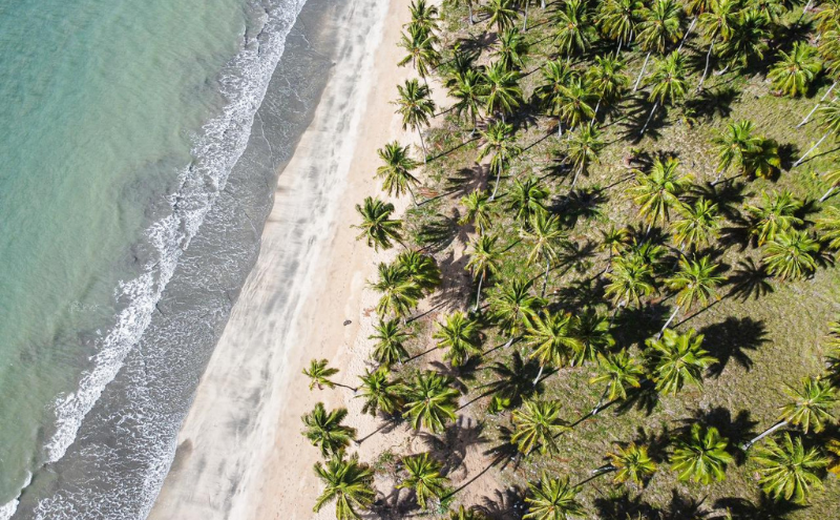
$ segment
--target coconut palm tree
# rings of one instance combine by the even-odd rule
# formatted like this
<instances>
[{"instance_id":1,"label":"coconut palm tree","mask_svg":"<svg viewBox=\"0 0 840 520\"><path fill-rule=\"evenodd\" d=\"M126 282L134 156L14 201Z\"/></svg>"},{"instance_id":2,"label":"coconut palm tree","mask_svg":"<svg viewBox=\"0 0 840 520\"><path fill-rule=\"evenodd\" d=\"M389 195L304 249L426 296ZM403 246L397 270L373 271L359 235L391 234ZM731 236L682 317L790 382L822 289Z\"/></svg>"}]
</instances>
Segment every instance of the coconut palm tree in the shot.
<instances>
[{"instance_id":1,"label":"coconut palm tree","mask_svg":"<svg viewBox=\"0 0 840 520\"><path fill-rule=\"evenodd\" d=\"M525 337L526 342L534 349L529 357L537 359L540 365L540 370L534 382L535 386L542 375L543 369L547 366L562 368L571 364L577 352L583 349L581 341L574 335L573 320L570 314L553 314L546 310L542 316L537 315L531 318Z\"/></svg>"},{"instance_id":2,"label":"coconut palm tree","mask_svg":"<svg viewBox=\"0 0 840 520\"><path fill-rule=\"evenodd\" d=\"M520 234L523 240L531 245L531 250L528 256L528 263L532 264L539 260L545 262L545 272L542 293L544 297L551 263L557 256L559 246L564 238L564 234L560 227L559 221L556 215L550 215L544 212L533 214L529 221L529 226L520 230Z\"/></svg>"},{"instance_id":3,"label":"coconut palm tree","mask_svg":"<svg viewBox=\"0 0 840 520\"><path fill-rule=\"evenodd\" d=\"M652 52L664 54L668 46L679 41L683 34L681 19L683 12L679 3L675 0L655 0L650 7L643 8L641 13L642 17L637 38L641 46L647 53L641 70L633 88L633 92L637 91L643 77L648 62Z\"/></svg>"},{"instance_id":4,"label":"coconut palm tree","mask_svg":"<svg viewBox=\"0 0 840 520\"><path fill-rule=\"evenodd\" d=\"M582 0L567 0L557 11L553 19L556 29L555 41L561 53L568 56L578 52L584 52L588 50L595 36L594 28L591 21L587 2Z\"/></svg>"},{"instance_id":5,"label":"coconut palm tree","mask_svg":"<svg viewBox=\"0 0 840 520\"><path fill-rule=\"evenodd\" d=\"M585 81L583 77L577 74L571 75L566 83L560 87L555 101L556 107L556 113L561 123L565 123L570 129L576 128L583 123L591 121L595 115L594 106L597 101L597 96Z\"/></svg>"},{"instance_id":6,"label":"coconut palm tree","mask_svg":"<svg viewBox=\"0 0 840 520\"><path fill-rule=\"evenodd\" d=\"M610 271L605 275L608 281L605 291L605 295L612 298L613 302L622 307L632 301L639 306L643 297L649 296L655 292L655 277L653 269L649 263L641 261L632 255L620 255L613 258Z\"/></svg>"},{"instance_id":7,"label":"coconut palm tree","mask_svg":"<svg viewBox=\"0 0 840 520\"><path fill-rule=\"evenodd\" d=\"M595 309L586 308L574 317L573 326L573 335L578 339L580 346L575 352L575 356L572 362L573 365L581 365L588 361L595 361L599 355L605 352L616 343L611 332L610 319L598 313Z\"/></svg>"},{"instance_id":8,"label":"coconut palm tree","mask_svg":"<svg viewBox=\"0 0 840 520\"><path fill-rule=\"evenodd\" d=\"M768 77L780 92L791 97L797 97L807 93L822 67L816 48L804 42L795 42L790 53L780 51L780 58L768 73Z\"/></svg>"},{"instance_id":9,"label":"coconut palm tree","mask_svg":"<svg viewBox=\"0 0 840 520\"><path fill-rule=\"evenodd\" d=\"M648 222L648 233L655 223L669 220L671 210L682 206L679 196L688 189L691 183L691 176L684 176L677 173L680 163L678 159L669 156L664 162L660 158L656 159L648 172L636 171L636 186L629 188L627 192L639 207L639 212Z\"/></svg>"},{"instance_id":10,"label":"coconut palm tree","mask_svg":"<svg viewBox=\"0 0 840 520\"><path fill-rule=\"evenodd\" d=\"M402 242L402 221L390 218L395 209L393 204L384 202L377 198L366 197L363 205L356 205L356 211L362 216L362 223L353 227L362 230L357 240L365 238L369 247L374 247L375 250L384 249L389 249L393 246L392 241Z\"/></svg>"},{"instance_id":11,"label":"coconut palm tree","mask_svg":"<svg viewBox=\"0 0 840 520\"><path fill-rule=\"evenodd\" d=\"M545 304L544 300L531 294L533 281L527 281L517 278L513 278L505 281L490 297L490 304L491 316L498 324L503 333L509 336L511 342L521 331L529 326L530 320L537 316L539 312Z\"/></svg>"},{"instance_id":12,"label":"coconut palm tree","mask_svg":"<svg viewBox=\"0 0 840 520\"><path fill-rule=\"evenodd\" d=\"M816 270L817 264L815 255L819 250L819 243L806 232L790 229L781 232L765 246L765 253L763 261L767 267L768 273L778 277L782 280L791 279L797 279L810 274Z\"/></svg>"},{"instance_id":13,"label":"coconut palm tree","mask_svg":"<svg viewBox=\"0 0 840 520\"><path fill-rule=\"evenodd\" d=\"M490 194L485 190L475 190L461 199L461 204L465 207L466 211L459 221L461 225L471 223L478 229L479 234L483 234L484 230L492 224L492 208L493 204L490 200Z\"/></svg>"},{"instance_id":14,"label":"coconut palm tree","mask_svg":"<svg viewBox=\"0 0 840 520\"><path fill-rule=\"evenodd\" d=\"M437 329L432 337L438 340L437 347L448 349L443 359L450 361L453 367L461 366L467 361L470 355L478 355L482 354L480 336L478 324L461 311L457 311L445 317L445 322L437 324Z\"/></svg>"},{"instance_id":15,"label":"coconut palm tree","mask_svg":"<svg viewBox=\"0 0 840 520\"><path fill-rule=\"evenodd\" d=\"M567 143L567 156L572 162L575 172L571 186L573 189L580 174L586 175L588 168L591 163L599 161L599 155L602 150L606 146L601 137L601 133L597 126L590 122L579 127L570 137Z\"/></svg>"},{"instance_id":16,"label":"coconut palm tree","mask_svg":"<svg viewBox=\"0 0 840 520\"><path fill-rule=\"evenodd\" d=\"M657 62L654 73L648 82L652 87L649 97L649 101L655 101L647 120L641 131L640 136L644 134L655 112L660 105L674 104L684 98L688 90L685 71L684 58L680 51L675 51Z\"/></svg>"},{"instance_id":17,"label":"coconut palm tree","mask_svg":"<svg viewBox=\"0 0 840 520\"><path fill-rule=\"evenodd\" d=\"M529 511L523 516L523 520L566 520L576 517L582 517L586 514L583 507L577 499L579 489L575 486L570 485L568 477L551 479L545 472L537 483L529 483L529 491L525 499Z\"/></svg>"},{"instance_id":18,"label":"coconut palm tree","mask_svg":"<svg viewBox=\"0 0 840 520\"><path fill-rule=\"evenodd\" d=\"M408 147L401 146L396 140L386 145L377 151L384 164L377 169L377 177L383 180L382 190L391 195L402 196L405 192L409 192L416 207L417 203L412 186L419 184L419 180L411 173L419 164L408 156Z\"/></svg>"},{"instance_id":19,"label":"coconut palm tree","mask_svg":"<svg viewBox=\"0 0 840 520\"><path fill-rule=\"evenodd\" d=\"M721 436L715 427L703 427L695 422L686 436L678 439L673 453L670 458L672 470L678 472L678 478L681 482L689 480L707 485L715 481L721 481L725 479L725 472L728 465L734 463L734 457L727 451L729 447L728 439Z\"/></svg>"},{"instance_id":20,"label":"coconut palm tree","mask_svg":"<svg viewBox=\"0 0 840 520\"><path fill-rule=\"evenodd\" d=\"M604 56L595 56L595 64L586 70L586 80L591 90L598 98L592 120L593 124L602 104L610 105L620 99L629 84L630 79L624 72L627 64L618 57Z\"/></svg>"},{"instance_id":21,"label":"coconut palm tree","mask_svg":"<svg viewBox=\"0 0 840 520\"><path fill-rule=\"evenodd\" d=\"M476 294L476 301L473 310L477 311L480 305L481 289L483 284L489 276L497 273L501 266L501 258L499 253L496 249L497 236L480 235L472 240L470 251L468 252L469 258L466 269L470 270L474 279L478 281L478 286Z\"/></svg>"},{"instance_id":22,"label":"coconut palm tree","mask_svg":"<svg viewBox=\"0 0 840 520\"><path fill-rule=\"evenodd\" d=\"M834 191L837 186L840 185L840 166L826 173L822 177L823 181L829 185L829 189L820 197L819 202L824 202Z\"/></svg>"},{"instance_id":23,"label":"coconut palm tree","mask_svg":"<svg viewBox=\"0 0 840 520\"><path fill-rule=\"evenodd\" d=\"M361 520L356 509L368 509L373 503L376 493L373 487L374 471L367 465L359 462L358 456L354 454L351 458L346 460L342 457L335 456L325 463L316 463L314 468L317 476L325 485L325 489L318 498L313 509L316 512L320 511L328 502L336 501L336 520Z\"/></svg>"},{"instance_id":24,"label":"coconut palm tree","mask_svg":"<svg viewBox=\"0 0 840 520\"><path fill-rule=\"evenodd\" d=\"M610 461L610 466L605 471L615 471L614 482L621 483L631 481L640 486L643 486L657 470L657 466L648 453L648 447L643 445L639 446L632 442L626 446L616 446L614 451L607 454Z\"/></svg>"},{"instance_id":25,"label":"coconut palm tree","mask_svg":"<svg viewBox=\"0 0 840 520\"><path fill-rule=\"evenodd\" d=\"M506 29L514 25L519 15L514 0L488 0L487 4L483 5L482 10L488 14L487 22L489 26L495 25L497 33L500 33Z\"/></svg>"},{"instance_id":26,"label":"coconut palm tree","mask_svg":"<svg viewBox=\"0 0 840 520\"><path fill-rule=\"evenodd\" d=\"M351 441L355 440L356 434L356 429L341 424L348 415L346 407L327 412L323 403L318 402L310 413L303 415L301 419L305 426L304 435L313 445L319 448L324 458L339 455L349 446Z\"/></svg>"},{"instance_id":27,"label":"coconut palm tree","mask_svg":"<svg viewBox=\"0 0 840 520\"><path fill-rule=\"evenodd\" d=\"M687 382L701 386L704 370L719 361L702 348L703 335L697 335L693 329L684 334L680 334L667 328L659 339L653 338L646 340L647 349L646 354L652 365L653 380L656 384L656 389L661 392L674 395L680 391Z\"/></svg>"},{"instance_id":28,"label":"coconut palm tree","mask_svg":"<svg viewBox=\"0 0 840 520\"><path fill-rule=\"evenodd\" d=\"M620 53L622 46L633 42L637 27L642 20L644 4L641 0L607 0L598 4L598 18L601 31L608 38L618 43L616 57Z\"/></svg>"},{"instance_id":29,"label":"coconut palm tree","mask_svg":"<svg viewBox=\"0 0 840 520\"><path fill-rule=\"evenodd\" d=\"M336 387L346 388L355 392L357 390L350 386L335 382L329 378L339 373L338 369L330 367L328 359L312 359L308 368L303 369L302 373L310 379L309 389L312 390L317 386L320 391L325 387L332 389Z\"/></svg>"},{"instance_id":30,"label":"coconut palm tree","mask_svg":"<svg viewBox=\"0 0 840 520\"><path fill-rule=\"evenodd\" d=\"M410 357L405 347L405 342L413 336L404 330L397 319L385 320L380 319L378 324L374 326L375 333L368 338L376 340L373 355L375 360L385 366L389 366L396 362L401 363Z\"/></svg>"},{"instance_id":31,"label":"coconut palm tree","mask_svg":"<svg viewBox=\"0 0 840 520\"><path fill-rule=\"evenodd\" d=\"M355 397L363 399L365 403L362 409L362 414L369 414L375 417L380 411L389 415L397 413L401 409L403 402L402 395L404 388L400 379L391 379L390 372L386 365L373 370L368 370L364 375L360 376L361 383L359 393Z\"/></svg>"},{"instance_id":32,"label":"coconut palm tree","mask_svg":"<svg viewBox=\"0 0 840 520\"><path fill-rule=\"evenodd\" d=\"M532 176L528 176L525 180L515 179L512 187L510 191L507 195L508 201L508 207L519 222L528 222L534 214L548 211L544 202L548 199L550 192L543 186L541 182Z\"/></svg>"},{"instance_id":33,"label":"coconut palm tree","mask_svg":"<svg viewBox=\"0 0 840 520\"><path fill-rule=\"evenodd\" d=\"M402 458L403 468L407 474L396 487L400 489L412 489L415 493L416 500L421 509L428 510L429 500L438 500L444 496L450 479L442 474L443 464L431 458L428 452L421 454Z\"/></svg>"},{"instance_id":34,"label":"coconut palm tree","mask_svg":"<svg viewBox=\"0 0 840 520\"><path fill-rule=\"evenodd\" d=\"M770 36L769 21L763 14L756 9L750 7L740 10L735 18L729 39L721 40L719 54L722 60L727 63L727 68L731 67L746 68L751 61L755 59L762 60L768 47L766 41Z\"/></svg>"},{"instance_id":35,"label":"coconut palm tree","mask_svg":"<svg viewBox=\"0 0 840 520\"><path fill-rule=\"evenodd\" d=\"M676 304L673 312L660 331L660 337L681 309L690 309L696 302L704 306L708 304L709 300L717 297L715 288L724 281L724 277L717 275L716 272L719 266L711 262L708 256L704 256L697 260L690 260L684 256L679 261L679 269L673 276L667 279L665 283L672 291L676 291Z\"/></svg>"},{"instance_id":36,"label":"coconut palm tree","mask_svg":"<svg viewBox=\"0 0 840 520\"><path fill-rule=\"evenodd\" d=\"M733 166L742 169L746 169L748 155L755 152L759 147L760 138L754 135L754 126L752 122L747 120L727 123L726 130L714 137L712 141L714 145L718 161L716 183L721 174Z\"/></svg>"},{"instance_id":37,"label":"coconut palm tree","mask_svg":"<svg viewBox=\"0 0 840 520\"><path fill-rule=\"evenodd\" d=\"M816 229L819 234L820 240L827 248L835 251L840 250L840 209L833 207L828 207L821 212L820 217L815 220Z\"/></svg>"},{"instance_id":38,"label":"coconut palm tree","mask_svg":"<svg viewBox=\"0 0 840 520\"><path fill-rule=\"evenodd\" d=\"M517 445L520 452L527 455L536 449L541 453L555 453L557 449L556 437L572 428L560 416L560 401L530 400L523 401L523 406L513 412L511 417L514 427L514 432L511 438L511 442Z\"/></svg>"},{"instance_id":39,"label":"coconut palm tree","mask_svg":"<svg viewBox=\"0 0 840 520\"><path fill-rule=\"evenodd\" d=\"M786 431L781 437L779 442L771 438L766 445L761 447L753 458L759 466L760 484L765 492L773 498L791 501L797 504L805 504L812 489L823 489L818 473L829 464L827 458L822 455L817 448L805 448L800 436L793 438Z\"/></svg>"},{"instance_id":40,"label":"coconut palm tree","mask_svg":"<svg viewBox=\"0 0 840 520\"><path fill-rule=\"evenodd\" d=\"M468 20L471 26L475 24L475 20L473 8L474 3L478 2L475 0L463 0L467 6L468 10ZM460 6L462 0L444 0L444 5L449 4L456 8Z\"/></svg>"},{"instance_id":41,"label":"coconut palm tree","mask_svg":"<svg viewBox=\"0 0 840 520\"><path fill-rule=\"evenodd\" d=\"M377 307L377 313L382 317L392 314L400 318L405 318L417 305L423 294L422 288L413 280L407 271L397 264L378 263L378 280L371 284L372 288L381 294Z\"/></svg>"},{"instance_id":42,"label":"coconut palm tree","mask_svg":"<svg viewBox=\"0 0 840 520\"><path fill-rule=\"evenodd\" d=\"M545 63L541 69L542 81L535 89L534 94L545 111L549 115L558 118L558 137L562 137L562 127L561 110L563 97L561 93L574 74L571 69L570 65L567 61L553 60Z\"/></svg>"},{"instance_id":43,"label":"coconut palm tree","mask_svg":"<svg viewBox=\"0 0 840 520\"><path fill-rule=\"evenodd\" d=\"M397 111L402 117L403 130L410 128L418 133L421 143L425 164L427 153L422 133L422 127L430 125L430 118L434 115L436 107L434 101L431 99L429 87L421 84L415 79L406 80L405 84L397 86L399 96L398 100L394 102L398 107Z\"/></svg>"},{"instance_id":44,"label":"coconut palm tree","mask_svg":"<svg viewBox=\"0 0 840 520\"><path fill-rule=\"evenodd\" d=\"M470 69L463 73L456 76L452 85L449 90L449 95L457 101L453 106L459 118L467 116L471 122L474 133L477 126L477 122L483 103L483 93L487 88L484 74L476 70Z\"/></svg>"},{"instance_id":45,"label":"coconut palm tree","mask_svg":"<svg viewBox=\"0 0 840 520\"><path fill-rule=\"evenodd\" d=\"M434 258L430 255L426 255L416 250L405 250L398 255L396 259L396 264L405 271L409 279L413 282L423 291L427 294L431 294L442 282L442 278L441 271Z\"/></svg>"},{"instance_id":46,"label":"coconut palm tree","mask_svg":"<svg viewBox=\"0 0 840 520\"><path fill-rule=\"evenodd\" d=\"M802 207L802 202L798 200L787 190L769 194L762 192L761 205L746 205L745 210L750 218L749 230L751 234L757 237L759 247L767 241L773 241L778 234L803 224L802 220L795 215Z\"/></svg>"},{"instance_id":47,"label":"coconut palm tree","mask_svg":"<svg viewBox=\"0 0 840 520\"><path fill-rule=\"evenodd\" d=\"M696 90L701 90L709 71L711 56L718 41L727 41L731 38L734 27L737 22L737 15L741 4L740 0L710 0L708 9L699 14L698 20L699 24L699 29L708 43L708 50L706 54L704 71Z\"/></svg>"},{"instance_id":48,"label":"coconut palm tree","mask_svg":"<svg viewBox=\"0 0 840 520\"><path fill-rule=\"evenodd\" d=\"M525 67L526 59L529 50L529 46L520 30L514 26L502 32L498 41L498 48L493 56L503 68L509 71L518 71Z\"/></svg>"},{"instance_id":49,"label":"coconut palm tree","mask_svg":"<svg viewBox=\"0 0 840 520\"><path fill-rule=\"evenodd\" d=\"M481 91L486 114L500 114L503 123L506 116L510 114L521 105L523 96L519 81L521 76L518 71L506 69L502 61L496 61L487 68L484 79L484 85Z\"/></svg>"},{"instance_id":50,"label":"coconut palm tree","mask_svg":"<svg viewBox=\"0 0 840 520\"><path fill-rule=\"evenodd\" d=\"M625 348L619 352L598 354L598 365L599 371L598 375L590 379L590 383L607 385L598 402L589 415L596 415L600 411L605 400L626 399L628 388L639 388L645 375L644 368Z\"/></svg>"},{"instance_id":51,"label":"coconut palm tree","mask_svg":"<svg viewBox=\"0 0 840 520\"><path fill-rule=\"evenodd\" d=\"M836 139L840 134L840 99L836 98L820 107L819 112L822 118L822 126L826 129L826 133L798 160L794 163L794 167L800 165L815 149L819 147L826 138L833 135Z\"/></svg>"},{"instance_id":52,"label":"coconut palm tree","mask_svg":"<svg viewBox=\"0 0 840 520\"><path fill-rule=\"evenodd\" d=\"M672 223L673 239L677 246L683 249L687 246L692 251L709 245L717 238L721 223L721 219L718 213L718 205L701 196L692 205L686 204L679 207L680 217Z\"/></svg>"},{"instance_id":53,"label":"coconut palm tree","mask_svg":"<svg viewBox=\"0 0 840 520\"><path fill-rule=\"evenodd\" d=\"M489 200L491 203L495 199L501 175L512 159L520 154L522 150L516 143L513 138L513 126L500 121L494 121L481 133L484 143L478 156L477 161L481 161L490 155L490 171L496 174L496 178L494 188Z\"/></svg>"},{"instance_id":54,"label":"coconut palm tree","mask_svg":"<svg viewBox=\"0 0 840 520\"><path fill-rule=\"evenodd\" d=\"M405 66L406 64L411 63L416 72L424 79L424 83L432 68L433 70L440 62L440 56L438 52L434 47L437 42L437 37L425 27L412 23L407 28L407 32L403 32L398 46L403 48L408 54L398 62L398 66Z\"/></svg>"},{"instance_id":55,"label":"coconut palm tree","mask_svg":"<svg viewBox=\"0 0 840 520\"><path fill-rule=\"evenodd\" d=\"M748 175L769 179L777 172L781 169L781 160L778 143L771 139L761 137L756 140L757 147L754 150L745 154L744 172Z\"/></svg>"},{"instance_id":56,"label":"coconut palm tree","mask_svg":"<svg viewBox=\"0 0 840 520\"><path fill-rule=\"evenodd\" d=\"M412 0L410 7L410 11L412 19L411 25L418 26L425 30L430 32L439 30L438 23L439 15L439 11L437 7L433 5L429 5L425 0Z\"/></svg>"},{"instance_id":57,"label":"coconut palm tree","mask_svg":"<svg viewBox=\"0 0 840 520\"><path fill-rule=\"evenodd\" d=\"M455 419L455 412L460 391L453 387L451 379L432 371L426 371L415 375L412 383L408 385L404 395L405 403L403 409L403 415L410 420L412 427L416 430L422 426L435 433L443 432L447 421Z\"/></svg>"}]
</instances>

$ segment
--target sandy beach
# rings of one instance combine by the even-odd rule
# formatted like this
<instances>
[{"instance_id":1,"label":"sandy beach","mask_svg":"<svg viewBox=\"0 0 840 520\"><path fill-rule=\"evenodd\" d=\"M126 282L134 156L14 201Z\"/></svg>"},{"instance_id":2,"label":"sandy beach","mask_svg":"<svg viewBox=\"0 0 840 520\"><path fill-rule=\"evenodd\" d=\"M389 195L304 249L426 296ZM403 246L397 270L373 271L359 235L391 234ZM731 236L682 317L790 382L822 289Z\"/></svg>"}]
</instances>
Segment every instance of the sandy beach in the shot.
<instances>
[{"instance_id":1,"label":"sandy beach","mask_svg":"<svg viewBox=\"0 0 840 520\"><path fill-rule=\"evenodd\" d=\"M371 313L376 297L365 285L375 272L376 261L393 257L395 250L377 254L364 243L355 241L356 204L380 188L372 178L379 161L376 150L391 139L414 144L418 136L405 133L390 101L396 97L396 85L415 74L411 69L396 66L403 52L397 46L402 25L410 20L409 2L398 0L353 0L329 16L339 32L335 63L315 115L279 180L273 209L263 233L261 254L241 294L200 385L190 413L180 432L177 455L150 517L154 519L286 519L333 518L332 506L315 515L311 509L320 488L311 466L319 460L318 452L300 436L301 418L319 399L329 406L346 406L361 438L377 428L377 420L357 412L362 404L340 389L311 393L301 371L311 358L325 358L342 370L337 381L355 385L357 375L363 373L370 349ZM397 434L375 436L359 447L361 457L368 460L386 445L406 436ZM393 201L401 214L409 199Z\"/></svg>"}]
</instances>

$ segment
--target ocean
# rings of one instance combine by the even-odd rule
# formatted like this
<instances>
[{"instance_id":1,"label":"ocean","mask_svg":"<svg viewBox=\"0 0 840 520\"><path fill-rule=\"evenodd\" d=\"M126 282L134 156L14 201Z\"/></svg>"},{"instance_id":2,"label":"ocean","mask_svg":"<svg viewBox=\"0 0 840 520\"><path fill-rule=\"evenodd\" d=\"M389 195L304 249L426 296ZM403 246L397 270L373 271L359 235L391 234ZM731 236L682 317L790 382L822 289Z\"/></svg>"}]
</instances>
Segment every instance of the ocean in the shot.
<instances>
[{"instance_id":1,"label":"ocean","mask_svg":"<svg viewBox=\"0 0 840 520\"><path fill-rule=\"evenodd\" d=\"M286 39L306 0L0 0L0 248L0 518L89 519L146 518L171 461L179 426L232 305L258 253L260 232L270 209L277 172L288 159L317 96L317 85L296 89L293 60L283 69ZM271 108L261 110L271 81Z\"/></svg>"}]
</instances>

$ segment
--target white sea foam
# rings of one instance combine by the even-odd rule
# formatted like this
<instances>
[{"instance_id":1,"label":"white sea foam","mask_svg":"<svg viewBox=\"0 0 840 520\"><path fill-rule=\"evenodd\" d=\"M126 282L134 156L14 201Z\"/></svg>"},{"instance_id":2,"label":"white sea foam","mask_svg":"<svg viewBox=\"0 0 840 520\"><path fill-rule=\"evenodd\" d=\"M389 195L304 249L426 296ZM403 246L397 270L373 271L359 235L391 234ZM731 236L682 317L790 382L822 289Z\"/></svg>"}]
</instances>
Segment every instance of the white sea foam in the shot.
<instances>
[{"instance_id":1,"label":"white sea foam","mask_svg":"<svg viewBox=\"0 0 840 520\"><path fill-rule=\"evenodd\" d=\"M115 297L129 304L118 314L114 327L107 333L99 351L92 359L92 368L82 376L78 389L73 393L59 397L55 405L56 431L45 446L48 462L60 461L75 440L84 418L92 409L107 385L116 377L128 353L136 346L150 322L157 303L176 269L181 255L188 247L227 181L229 173L246 149L256 112L263 100L273 73L284 51L285 39L306 0L254 0L254 10L265 9L258 24L261 28L258 35L245 42L241 51L228 65L220 81L222 93L228 103L222 114L205 124L192 151L194 162L180 174L180 188L167 199L172 213L147 229L147 236L155 251L155 258L144 267L144 273L136 279L119 284ZM161 460L153 474L146 476L145 517L168 469L169 460ZM59 518L53 506L58 506L51 497L39 503L36 513L37 518ZM0 520L10 519L17 506L17 499L0 506ZM171 457L171 449L161 450L161 457Z\"/></svg>"}]
</instances>

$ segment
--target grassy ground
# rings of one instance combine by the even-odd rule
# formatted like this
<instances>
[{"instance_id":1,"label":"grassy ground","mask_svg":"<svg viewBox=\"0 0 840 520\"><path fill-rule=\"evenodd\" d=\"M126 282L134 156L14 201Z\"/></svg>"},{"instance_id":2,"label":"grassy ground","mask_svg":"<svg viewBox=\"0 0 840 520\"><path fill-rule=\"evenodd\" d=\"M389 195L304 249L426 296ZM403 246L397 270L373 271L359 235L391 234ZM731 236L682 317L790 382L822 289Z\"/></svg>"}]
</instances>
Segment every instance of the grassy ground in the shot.
<instances>
[{"instance_id":1,"label":"grassy ground","mask_svg":"<svg viewBox=\"0 0 840 520\"><path fill-rule=\"evenodd\" d=\"M597 249L601 230L639 223L638 211L623 192L632 183L625 160L633 152L674 155L700 185L715 176L715 160L709 140L731 120L750 119L761 133L780 143L785 168L776 180L736 178L719 188L715 198L730 205L734 214L764 191L789 190L802 199L815 200L828 188L818 178L840 155L828 141L812 159L794 170L790 165L822 135L816 122L794 129L828 87L823 80L807 98L793 99L774 96L763 73L709 75L703 95L692 92L685 106L660 110L644 140L636 138L650 107L644 89L626 99L603 120L605 151L576 188L585 196L567 203L569 177L557 172L562 145L549 118L516 118L518 140L526 152L513 163L499 190L503 195L514 178L535 175L552 191L554 204L578 209L575 215L563 214L574 249L552 269L548 287L552 306L570 311L587 302L603 302L604 279L598 276L607 265L607 253ZM722 289L723 298L706 310L687 312L677 320L679 330L695 329L705 335L704 347L721 361L710 370L703 388L688 388L677 396L627 407L612 406L560 438L560 455L516 458L497 474L504 484L522 489L544 470L580 481L604 462L604 455L618 442L636 441L651 444L655 456L663 462L665 445L687 424L698 420L716 427L736 445L775 423L784 385L821 371L826 325L840 314L840 277L829 258L813 278L792 283L767 280L763 290L745 297ZM442 291L430 303L441 311L464 307L475 294L456 248L462 248L471 230L458 225L460 197L480 186L492 185L485 168L476 164L477 144L450 114L445 124L428 132L433 159L428 163L422 195L431 200L409 211L410 235L417 244L433 251L449 277ZM775 518L789 506L771 504L760 496L754 464L742 459L728 470L726 481L709 486L680 484L664 462L646 489L614 485L607 475L584 487L582 497L588 511L602 519L624 518L623 513L659 511L661 518L688 518L692 508L720 513L728 508L739 518ZM589 384L595 367L566 368L541 383L543 397L561 399L570 422L582 416L597 402L603 388ZM618 343L636 349L664 323L673 306L667 294L640 309L621 312L616 319ZM506 341L488 327L485 348L490 352L476 370L456 372L473 398L495 377L489 367L495 362L507 362L517 348L525 358L529 352L521 346L492 349ZM518 241L518 226L501 213L492 230L509 247L499 279L524 273L535 278L543 273L539 266L526 266L527 245ZM528 38L532 45L531 60L523 83L527 99L541 76L536 69L552 53L550 25L540 9L532 9ZM826 491L814 493L811 508L790 511L789 519L835 518L840 500L840 482L830 475L825 481ZM444 10L444 44L464 38L492 48L494 36L485 36L486 24L465 27L466 10ZM509 414L487 415L488 397L474 401L466 409L473 417L485 420L486 449L502 444L510 425ZM733 276L742 261L761 258L754 246L722 241L720 261L727 276ZM685 44L693 65L690 86L698 83L706 50L695 36ZM418 334L413 347L418 354L432 345L432 314L412 324ZM635 77L644 56L631 59L630 73ZM772 64L775 54L770 50L766 60Z\"/></svg>"}]
</instances>

